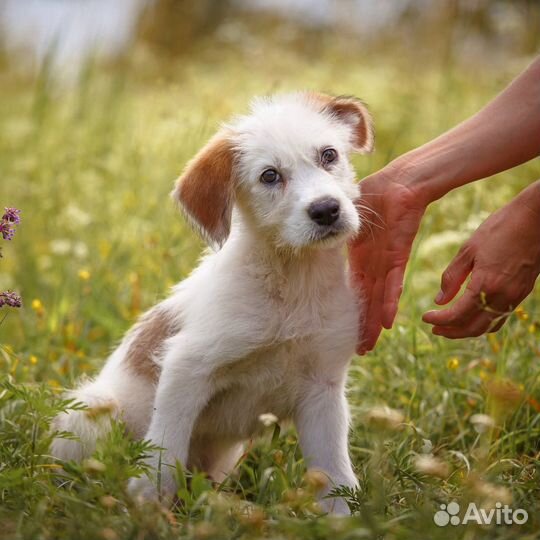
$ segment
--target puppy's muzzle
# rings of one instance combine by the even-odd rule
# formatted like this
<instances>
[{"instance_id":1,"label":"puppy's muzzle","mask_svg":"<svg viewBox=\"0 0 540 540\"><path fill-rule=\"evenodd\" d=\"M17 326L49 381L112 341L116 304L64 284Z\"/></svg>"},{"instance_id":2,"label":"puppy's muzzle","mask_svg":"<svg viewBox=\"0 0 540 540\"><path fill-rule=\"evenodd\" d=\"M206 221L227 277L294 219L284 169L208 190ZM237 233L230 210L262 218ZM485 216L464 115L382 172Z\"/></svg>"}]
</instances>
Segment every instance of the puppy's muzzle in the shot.
<instances>
[{"instance_id":1,"label":"puppy's muzzle","mask_svg":"<svg viewBox=\"0 0 540 540\"><path fill-rule=\"evenodd\" d=\"M326 198L312 202L308 207L307 212L312 221L321 226L329 226L335 223L340 218L340 204L338 200L334 198Z\"/></svg>"}]
</instances>

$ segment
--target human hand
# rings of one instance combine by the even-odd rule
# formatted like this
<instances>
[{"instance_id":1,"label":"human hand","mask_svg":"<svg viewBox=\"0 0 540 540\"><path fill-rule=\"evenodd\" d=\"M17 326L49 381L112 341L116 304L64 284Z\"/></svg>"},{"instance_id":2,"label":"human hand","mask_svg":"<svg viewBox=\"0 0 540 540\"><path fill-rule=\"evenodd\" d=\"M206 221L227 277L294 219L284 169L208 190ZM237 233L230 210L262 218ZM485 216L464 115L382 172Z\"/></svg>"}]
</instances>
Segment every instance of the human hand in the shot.
<instances>
[{"instance_id":1,"label":"human hand","mask_svg":"<svg viewBox=\"0 0 540 540\"><path fill-rule=\"evenodd\" d=\"M396 314L403 284L403 277L412 246L427 204L410 185L408 175L401 169L391 164L361 182L361 194L357 207L364 224L358 236L349 243L349 260L352 273L353 285L359 289L365 303L365 314L360 325L357 349L357 353L362 355L373 349L383 328L391 328Z\"/></svg>"},{"instance_id":2,"label":"human hand","mask_svg":"<svg viewBox=\"0 0 540 540\"><path fill-rule=\"evenodd\" d=\"M432 333L452 339L480 336L485 333L498 331L509 315L532 290L540 270L540 183L536 182L507 205L489 217L463 246L442 275L441 289L434 302L444 306L456 296L466 278L471 274L471 278L459 300L450 308L425 313L422 320L433 325Z\"/></svg>"}]
</instances>

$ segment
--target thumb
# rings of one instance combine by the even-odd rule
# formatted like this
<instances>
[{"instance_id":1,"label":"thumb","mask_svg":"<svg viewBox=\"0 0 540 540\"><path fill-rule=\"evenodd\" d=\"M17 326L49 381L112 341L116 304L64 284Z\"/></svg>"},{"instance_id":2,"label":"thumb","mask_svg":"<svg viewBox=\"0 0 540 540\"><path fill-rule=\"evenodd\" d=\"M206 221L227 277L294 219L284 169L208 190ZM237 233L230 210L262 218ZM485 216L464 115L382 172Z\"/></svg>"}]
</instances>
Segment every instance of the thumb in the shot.
<instances>
[{"instance_id":1,"label":"thumb","mask_svg":"<svg viewBox=\"0 0 540 540\"><path fill-rule=\"evenodd\" d=\"M443 273L441 280L441 289L435 299L435 303L439 305L445 305L453 299L459 291L463 283L472 270L474 262L474 257L469 244L465 244L451 262Z\"/></svg>"}]
</instances>

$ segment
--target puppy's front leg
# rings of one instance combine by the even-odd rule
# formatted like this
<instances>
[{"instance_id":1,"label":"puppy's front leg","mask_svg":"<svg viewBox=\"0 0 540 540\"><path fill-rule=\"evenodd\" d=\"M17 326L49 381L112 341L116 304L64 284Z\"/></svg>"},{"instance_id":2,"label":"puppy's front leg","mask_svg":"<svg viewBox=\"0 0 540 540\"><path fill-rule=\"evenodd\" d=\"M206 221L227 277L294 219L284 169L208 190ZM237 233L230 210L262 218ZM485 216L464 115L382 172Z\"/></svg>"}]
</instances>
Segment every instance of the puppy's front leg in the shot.
<instances>
[{"instance_id":1,"label":"puppy's front leg","mask_svg":"<svg viewBox=\"0 0 540 540\"><path fill-rule=\"evenodd\" d=\"M322 470L328 477L329 482L327 488L320 493L321 498L339 484L351 487L356 487L358 483L353 471L348 451L348 431L349 413L345 395L344 382L316 381L312 380L306 383L301 401L295 415L295 421L304 457L308 467ZM344 500L337 498L322 498L321 504L325 510L337 513L348 514L350 510Z\"/></svg>"},{"instance_id":2,"label":"puppy's front leg","mask_svg":"<svg viewBox=\"0 0 540 540\"><path fill-rule=\"evenodd\" d=\"M168 355L165 359L156 394L152 419L146 438L164 450L155 452L146 460L152 469L151 478L145 476L131 479L128 488L131 493L146 499L157 499L160 495L166 498L171 497L176 490L174 474L176 461L186 466L192 432L196 421L201 412L212 396L213 391L212 378L203 365L194 366Z\"/></svg>"}]
</instances>

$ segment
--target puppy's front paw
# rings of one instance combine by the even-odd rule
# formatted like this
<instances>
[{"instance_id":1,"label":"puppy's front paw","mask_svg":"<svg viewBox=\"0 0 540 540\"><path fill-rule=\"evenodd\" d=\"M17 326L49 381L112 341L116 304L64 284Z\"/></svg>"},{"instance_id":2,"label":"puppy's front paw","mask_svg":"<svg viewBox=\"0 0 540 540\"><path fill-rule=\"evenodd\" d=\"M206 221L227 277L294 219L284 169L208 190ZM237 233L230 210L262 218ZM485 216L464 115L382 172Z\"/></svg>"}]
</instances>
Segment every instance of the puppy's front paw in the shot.
<instances>
[{"instance_id":1,"label":"puppy's front paw","mask_svg":"<svg viewBox=\"0 0 540 540\"><path fill-rule=\"evenodd\" d=\"M328 498L324 498L319 501L319 504L324 511L336 515L340 515L344 516L351 515L350 509L348 505L344 499L340 497L330 497Z\"/></svg>"}]
</instances>

